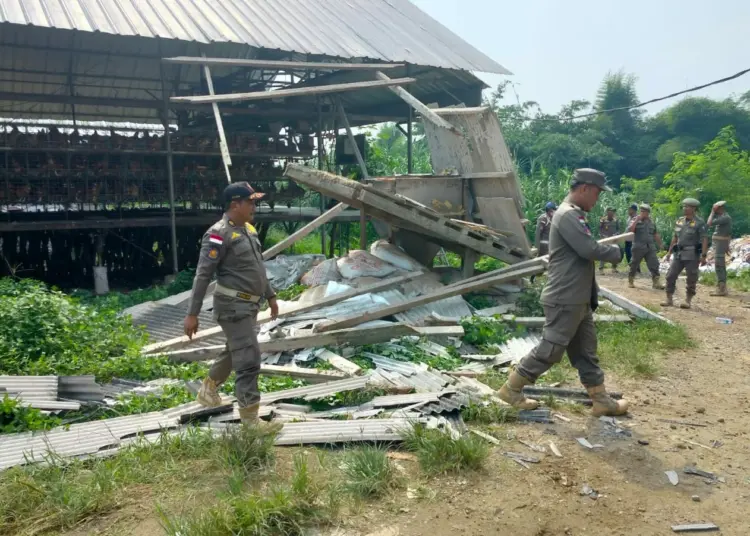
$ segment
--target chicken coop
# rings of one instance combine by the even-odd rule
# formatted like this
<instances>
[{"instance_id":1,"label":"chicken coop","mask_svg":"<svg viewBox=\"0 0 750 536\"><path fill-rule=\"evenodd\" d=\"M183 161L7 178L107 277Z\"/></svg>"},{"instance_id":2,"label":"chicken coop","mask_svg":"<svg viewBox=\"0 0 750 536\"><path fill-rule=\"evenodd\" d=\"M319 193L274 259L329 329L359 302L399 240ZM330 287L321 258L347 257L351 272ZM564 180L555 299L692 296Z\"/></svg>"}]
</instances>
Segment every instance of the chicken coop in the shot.
<instances>
[{"instance_id":1,"label":"chicken coop","mask_svg":"<svg viewBox=\"0 0 750 536\"><path fill-rule=\"evenodd\" d=\"M332 165L327 153L340 132L384 122L401 124L411 146L415 108L399 91L422 103L438 107L479 105L485 84L471 71L507 73L501 66L466 43L405 0L313 0L293 3L276 0L236 0L220 3L176 1L0 0L0 274L36 278L64 287L92 287L94 266L105 268L110 281L123 285L146 284L196 263L201 235L223 213L219 195L229 181L247 181L267 195L255 218L262 238L272 224L284 223L288 230L320 216L332 203L282 176L286 162L300 162L323 168ZM328 226L361 220L357 210L343 210Z\"/></svg>"}]
</instances>

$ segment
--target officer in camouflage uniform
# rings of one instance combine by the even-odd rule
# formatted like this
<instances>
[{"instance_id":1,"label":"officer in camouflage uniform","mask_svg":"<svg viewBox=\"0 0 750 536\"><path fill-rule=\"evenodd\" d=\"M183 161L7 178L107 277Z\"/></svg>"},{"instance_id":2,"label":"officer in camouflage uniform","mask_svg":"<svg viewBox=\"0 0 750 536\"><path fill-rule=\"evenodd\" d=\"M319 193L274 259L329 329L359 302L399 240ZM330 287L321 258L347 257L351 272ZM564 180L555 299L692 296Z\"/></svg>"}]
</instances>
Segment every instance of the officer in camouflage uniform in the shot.
<instances>
[{"instance_id":1,"label":"officer in camouflage uniform","mask_svg":"<svg viewBox=\"0 0 750 536\"><path fill-rule=\"evenodd\" d=\"M619 263L623 256L618 245L601 245L596 242L586 221L586 213L595 206L601 191L611 191L602 172L586 168L574 171L570 193L553 217L550 238L548 281L541 298L545 313L545 323L540 344L522 359L498 393L502 400L520 409L535 409L539 402L525 398L522 391L524 386L534 384L538 377L560 361L566 351L571 364L578 370L580 379L592 399L594 415L622 415L628 411L626 401L615 401L608 396L604 384L604 374L598 363L596 329L592 315L598 305L598 288L595 278L595 261Z\"/></svg>"},{"instance_id":2,"label":"officer in camouflage uniform","mask_svg":"<svg viewBox=\"0 0 750 536\"><path fill-rule=\"evenodd\" d=\"M666 301L660 305L665 306L673 306L673 296L675 291L677 278L684 268L687 276L686 295L686 301L680 304L681 309L690 309L692 299L695 295L699 274L699 265L705 265L708 240L706 224L697 214L697 209L700 205L699 201L693 198L687 198L682 201L684 216L677 219L672 240L666 258L667 262L671 261L666 280Z\"/></svg>"},{"instance_id":3,"label":"officer in camouflage uniform","mask_svg":"<svg viewBox=\"0 0 750 536\"><path fill-rule=\"evenodd\" d=\"M732 221L730 216L726 212L726 201L719 201L713 205L712 210L707 222L708 227L715 226L712 242L715 252L715 270L717 278L718 286L717 290L709 294L712 296L727 296L727 287L726 256L728 252L732 231Z\"/></svg>"},{"instance_id":4,"label":"officer in camouflage uniform","mask_svg":"<svg viewBox=\"0 0 750 536\"><path fill-rule=\"evenodd\" d=\"M553 216L557 207L553 202L547 202L545 206L545 213L538 217L535 235L535 245L538 251L538 256L543 256L547 254L549 250L549 242L550 228Z\"/></svg>"},{"instance_id":5,"label":"officer in camouflage uniform","mask_svg":"<svg viewBox=\"0 0 750 536\"><path fill-rule=\"evenodd\" d=\"M615 236L621 233L620 222L616 216L616 210L612 207L608 207L606 211L606 215L601 218L599 224L599 232L601 238L605 238ZM600 261L599 266L599 271L604 272L604 261ZM613 273L617 273L617 263L612 263L612 269Z\"/></svg>"},{"instance_id":6,"label":"officer in camouflage uniform","mask_svg":"<svg viewBox=\"0 0 750 536\"><path fill-rule=\"evenodd\" d=\"M632 250L632 261L630 267L628 279L630 288L635 288L634 281L637 270L644 258L652 277L652 288L659 290L665 289L660 283L659 262L656 252L663 248L661 238L657 232L655 224L650 217L651 207L646 203L640 205L640 214L636 217L632 219L627 231L635 233Z\"/></svg>"},{"instance_id":7,"label":"officer in camouflage uniform","mask_svg":"<svg viewBox=\"0 0 750 536\"><path fill-rule=\"evenodd\" d=\"M268 281L262 256L262 247L251 223L254 215L256 201L265 195L254 191L247 182L229 184L222 194L227 208L223 218L208 229L203 238L188 311L184 324L186 336L191 337L199 329L198 317L207 288L214 274L217 280L214 295L214 316L227 338L226 348L212 366L199 391L197 401L208 408L218 406L221 402L217 389L228 378L233 368L236 372L235 392L242 424L257 424L260 398L258 387L261 354L256 331L256 318L262 298L268 299L272 320L278 315L278 307L274 291Z\"/></svg>"},{"instance_id":8,"label":"officer in camouflage uniform","mask_svg":"<svg viewBox=\"0 0 750 536\"><path fill-rule=\"evenodd\" d=\"M638 216L638 206L634 203L628 207L628 219L627 217L625 228L629 231L632 221ZM625 255L627 263L630 264L632 260L632 241L625 241Z\"/></svg>"}]
</instances>

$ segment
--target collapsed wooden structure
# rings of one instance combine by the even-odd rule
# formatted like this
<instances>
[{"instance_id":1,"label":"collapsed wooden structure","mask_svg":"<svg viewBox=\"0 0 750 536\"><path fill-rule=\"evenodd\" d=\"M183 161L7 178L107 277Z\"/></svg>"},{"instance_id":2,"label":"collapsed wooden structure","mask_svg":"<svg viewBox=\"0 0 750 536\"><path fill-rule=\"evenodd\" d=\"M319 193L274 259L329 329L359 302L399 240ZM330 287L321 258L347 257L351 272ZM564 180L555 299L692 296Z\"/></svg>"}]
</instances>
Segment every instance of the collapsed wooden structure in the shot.
<instances>
[{"instance_id":1,"label":"collapsed wooden structure","mask_svg":"<svg viewBox=\"0 0 750 536\"><path fill-rule=\"evenodd\" d=\"M323 164L325 140L343 129L389 121L404 124L408 135L410 168L414 111L447 129L431 106L478 106L484 85L471 71L507 73L500 65L467 44L405 0L310 1L290 6L280 1L241 0L230 6L203 2L168 5L159 0L130 3L89 3L67 0L46 10L25 9L17 3L0 0L0 203L0 272L37 277L54 283L89 286L92 265L106 266L111 277L124 280L169 273L194 260L199 236L221 210L216 198L228 179L249 181L269 196L258 217L261 233L271 221L310 221L324 213L323 202L282 177L284 164L293 161ZM337 214L334 221L356 221L362 217L354 210ZM313 32L294 20L319 20ZM339 21L335 25L325 24L321 17Z\"/></svg>"}]
</instances>

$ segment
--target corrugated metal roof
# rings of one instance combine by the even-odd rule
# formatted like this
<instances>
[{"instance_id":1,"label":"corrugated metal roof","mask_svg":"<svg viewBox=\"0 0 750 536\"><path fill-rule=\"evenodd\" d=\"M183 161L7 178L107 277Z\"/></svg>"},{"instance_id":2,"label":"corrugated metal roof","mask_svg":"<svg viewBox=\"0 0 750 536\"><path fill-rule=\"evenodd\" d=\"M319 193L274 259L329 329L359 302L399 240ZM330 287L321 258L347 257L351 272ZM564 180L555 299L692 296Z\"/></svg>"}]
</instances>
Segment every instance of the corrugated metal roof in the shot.
<instances>
[{"instance_id":1,"label":"corrugated metal roof","mask_svg":"<svg viewBox=\"0 0 750 536\"><path fill-rule=\"evenodd\" d=\"M276 445L325 444L358 441L401 441L403 432L412 428L413 422L406 419L374 419L370 420L312 422L308 423L286 423L276 438Z\"/></svg>"},{"instance_id":2,"label":"corrugated metal roof","mask_svg":"<svg viewBox=\"0 0 750 536\"><path fill-rule=\"evenodd\" d=\"M134 325L143 327L149 335L149 342L162 342L183 335L183 322L186 312L186 308L157 302L148 302L124 310L123 313L131 316ZM198 348L224 344L226 338L220 333L214 336L191 343L191 348ZM204 311L199 314L200 329L208 329L216 326L212 313Z\"/></svg>"},{"instance_id":3,"label":"corrugated metal roof","mask_svg":"<svg viewBox=\"0 0 750 536\"><path fill-rule=\"evenodd\" d=\"M4 388L9 398L19 398L27 402L36 401L55 401L58 397L58 381L57 376L0 376L0 388Z\"/></svg>"},{"instance_id":4,"label":"corrugated metal roof","mask_svg":"<svg viewBox=\"0 0 750 536\"><path fill-rule=\"evenodd\" d=\"M531 334L524 337L515 338L511 339L504 344L499 346L500 352L496 364L503 364L507 363L516 364L540 342L540 337L535 334Z\"/></svg>"},{"instance_id":5,"label":"corrugated metal roof","mask_svg":"<svg viewBox=\"0 0 750 536\"><path fill-rule=\"evenodd\" d=\"M0 22L135 37L162 38L201 43L231 43L259 48L346 58L366 58L390 62L406 62L419 65L502 74L510 74L505 68L469 44L407 0L224 0L220 2L204 0L8 0L0 0Z\"/></svg>"},{"instance_id":6,"label":"corrugated metal roof","mask_svg":"<svg viewBox=\"0 0 750 536\"><path fill-rule=\"evenodd\" d=\"M300 398L307 400L314 400L326 397L337 393L365 388L368 384L370 380L370 376L360 376L321 384L261 394L261 404L266 405L281 400L288 400Z\"/></svg>"}]
</instances>

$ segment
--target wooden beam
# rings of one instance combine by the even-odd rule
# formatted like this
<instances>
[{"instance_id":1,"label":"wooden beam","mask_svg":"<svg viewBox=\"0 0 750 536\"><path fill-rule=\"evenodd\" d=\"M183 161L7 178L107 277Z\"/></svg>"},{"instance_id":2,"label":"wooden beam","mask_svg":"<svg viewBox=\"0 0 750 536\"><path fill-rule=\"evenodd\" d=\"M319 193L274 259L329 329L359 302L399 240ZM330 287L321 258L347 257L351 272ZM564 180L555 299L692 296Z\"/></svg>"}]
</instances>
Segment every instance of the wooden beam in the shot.
<instances>
[{"instance_id":1,"label":"wooden beam","mask_svg":"<svg viewBox=\"0 0 750 536\"><path fill-rule=\"evenodd\" d=\"M319 325L318 331L323 332L351 327L373 320L381 319L413 308L418 306L428 304L443 299L467 293L501 283L544 272L544 267L537 265L515 270L511 270L495 276L452 287L443 287L429 294L411 299L394 305L390 305Z\"/></svg>"},{"instance_id":2,"label":"wooden beam","mask_svg":"<svg viewBox=\"0 0 750 536\"><path fill-rule=\"evenodd\" d=\"M349 376L357 376L363 374L363 369L353 362L335 353L328 350L325 350L316 356L317 358L328 363L333 367Z\"/></svg>"},{"instance_id":3,"label":"wooden beam","mask_svg":"<svg viewBox=\"0 0 750 536\"><path fill-rule=\"evenodd\" d=\"M344 203L340 203L335 206L324 213L314 220L263 253L263 259L266 260L273 258L293 244L310 234L317 228L333 219L349 206Z\"/></svg>"},{"instance_id":4,"label":"wooden beam","mask_svg":"<svg viewBox=\"0 0 750 536\"><path fill-rule=\"evenodd\" d=\"M333 295L311 304L300 305L279 313L279 318L285 318L338 303L353 297L369 293L383 291L413 280L423 275L422 271L409 273L404 275L383 280L375 284ZM142 354L152 354L162 352L167 349L174 349L212 336L222 332L219 325L205 330L200 331L193 336L192 340L185 335L164 341L144 346L142 350ZM258 315L257 321L258 325L270 322L270 311L265 311Z\"/></svg>"},{"instance_id":5,"label":"wooden beam","mask_svg":"<svg viewBox=\"0 0 750 536\"><path fill-rule=\"evenodd\" d=\"M372 89L396 86L416 82L415 78L399 78L386 81L371 81L314 86L301 88L283 89L272 91L265 91L231 94L173 97L169 100L174 103L202 104L228 102L280 99L290 97L319 95L366 89Z\"/></svg>"},{"instance_id":6,"label":"wooden beam","mask_svg":"<svg viewBox=\"0 0 750 536\"><path fill-rule=\"evenodd\" d=\"M217 103L212 103L212 109L219 134L220 146L220 150L225 171L227 177L228 183L232 182L229 168L232 164L231 159L219 108ZM209 66L204 63L203 67L208 89L210 95L214 96L215 94L212 78ZM205 59L205 54L202 55Z\"/></svg>"},{"instance_id":7,"label":"wooden beam","mask_svg":"<svg viewBox=\"0 0 750 536\"><path fill-rule=\"evenodd\" d=\"M264 375L275 376L289 376L306 380L312 383L323 383L336 380L344 379L348 376L340 372L334 371L319 370L314 368L307 368L289 365L283 366L262 364L260 373Z\"/></svg>"},{"instance_id":8,"label":"wooden beam","mask_svg":"<svg viewBox=\"0 0 750 536\"><path fill-rule=\"evenodd\" d=\"M447 121L436 114L423 103L403 88L396 86L389 89L397 95L419 113L421 114L424 119L428 120L438 126L446 129L458 135L462 135L461 131ZM374 74L380 81L392 81L388 76L379 71Z\"/></svg>"},{"instance_id":9,"label":"wooden beam","mask_svg":"<svg viewBox=\"0 0 750 536\"><path fill-rule=\"evenodd\" d=\"M599 291L599 295L613 303L613 304L626 310L638 318L649 320L655 320L665 322L669 324L673 324L673 322L660 314L655 313L636 303L604 287L600 287Z\"/></svg>"},{"instance_id":10,"label":"wooden beam","mask_svg":"<svg viewBox=\"0 0 750 536\"><path fill-rule=\"evenodd\" d=\"M261 351L271 353L307 348L330 346L339 346L347 344L359 346L384 342L397 338L412 335L417 335L417 331L413 328L404 323L393 323L384 325L362 328L344 329L313 334L272 340L260 343Z\"/></svg>"},{"instance_id":11,"label":"wooden beam","mask_svg":"<svg viewBox=\"0 0 750 536\"><path fill-rule=\"evenodd\" d=\"M292 70L371 70L392 69L405 66L399 63L347 63L313 62L280 61L236 58L215 58L179 56L177 57L162 58L162 62L171 64L194 65L206 65L216 67L226 67L230 68L247 67L260 69L279 70L287 69Z\"/></svg>"}]
</instances>

